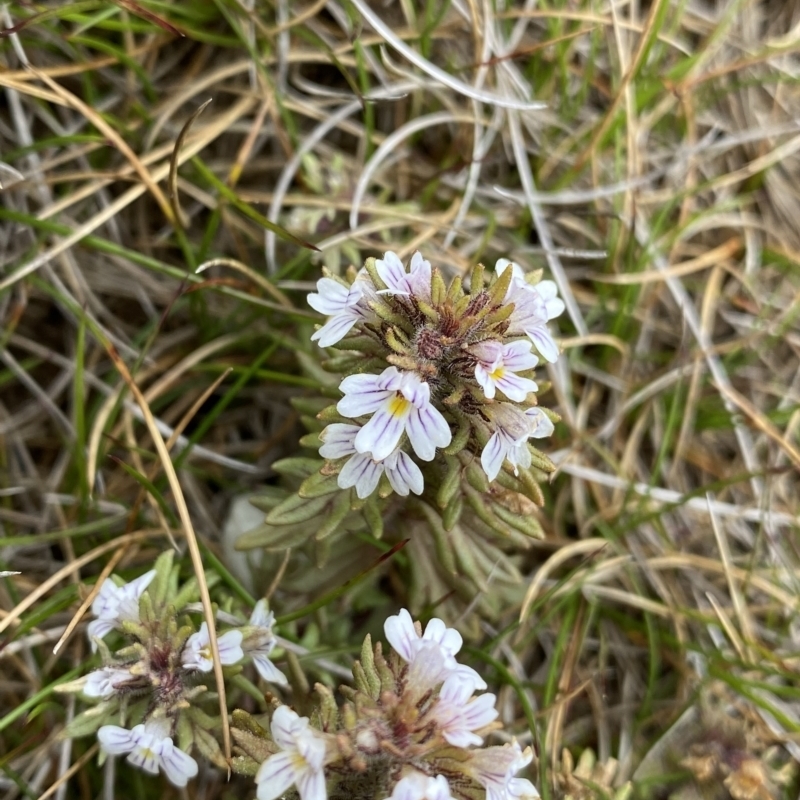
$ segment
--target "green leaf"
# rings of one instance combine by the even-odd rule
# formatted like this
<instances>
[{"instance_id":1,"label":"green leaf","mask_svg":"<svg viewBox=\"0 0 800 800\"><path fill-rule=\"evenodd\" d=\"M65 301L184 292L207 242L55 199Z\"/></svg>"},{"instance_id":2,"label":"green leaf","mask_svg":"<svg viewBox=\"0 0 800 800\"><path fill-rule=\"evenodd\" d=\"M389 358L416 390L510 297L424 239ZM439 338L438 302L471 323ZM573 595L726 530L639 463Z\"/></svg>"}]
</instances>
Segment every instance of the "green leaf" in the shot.
<instances>
[{"instance_id":1,"label":"green leaf","mask_svg":"<svg viewBox=\"0 0 800 800\"><path fill-rule=\"evenodd\" d=\"M306 521L321 513L328 503L328 497L304 498L296 494L290 496L268 514L266 520L269 525L282 525L293 524Z\"/></svg>"},{"instance_id":2,"label":"green leaf","mask_svg":"<svg viewBox=\"0 0 800 800\"><path fill-rule=\"evenodd\" d=\"M325 496L335 492L341 491L339 487L336 475L324 475L320 472L316 472L304 480L298 490L298 495L305 498L312 498Z\"/></svg>"},{"instance_id":3,"label":"green leaf","mask_svg":"<svg viewBox=\"0 0 800 800\"><path fill-rule=\"evenodd\" d=\"M272 464L272 468L280 474L289 477L295 477L304 479L312 475L320 469L324 461L318 458L310 457L292 457L279 460Z\"/></svg>"}]
</instances>

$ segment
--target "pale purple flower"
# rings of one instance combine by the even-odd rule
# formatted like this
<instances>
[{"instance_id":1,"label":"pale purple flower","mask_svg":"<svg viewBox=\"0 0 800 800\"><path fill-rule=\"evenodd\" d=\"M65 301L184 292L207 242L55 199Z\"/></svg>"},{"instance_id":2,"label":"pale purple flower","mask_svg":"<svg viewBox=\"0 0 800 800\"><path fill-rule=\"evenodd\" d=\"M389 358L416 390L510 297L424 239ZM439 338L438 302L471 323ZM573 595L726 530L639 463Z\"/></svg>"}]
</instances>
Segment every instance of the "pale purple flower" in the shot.
<instances>
[{"instance_id":1,"label":"pale purple flower","mask_svg":"<svg viewBox=\"0 0 800 800\"><path fill-rule=\"evenodd\" d=\"M525 410L525 414L528 419L529 429L529 436L533 438L545 438L551 436L555 430L552 422L548 416L538 407L531 407Z\"/></svg>"},{"instance_id":2,"label":"pale purple flower","mask_svg":"<svg viewBox=\"0 0 800 800\"><path fill-rule=\"evenodd\" d=\"M520 266L506 259L498 259L495 269L499 276L508 268L512 269L512 278L503 303L514 303L514 309L508 321L509 327L508 331L511 335L523 333L528 336L544 358L551 363L558 359L559 351L556 343L547 327L547 322L563 313L565 306L563 302L557 295L557 287L553 281L542 281L535 285L528 284Z\"/></svg>"},{"instance_id":3,"label":"pale purple flower","mask_svg":"<svg viewBox=\"0 0 800 800\"><path fill-rule=\"evenodd\" d=\"M318 293L308 295L307 301L311 307L330 318L323 326L312 335L311 341L319 340L320 347L330 347L344 338L358 321L366 318L367 307L363 301L365 293L361 282L356 281L349 287L332 278L325 277L317 282Z\"/></svg>"},{"instance_id":4,"label":"pale purple flower","mask_svg":"<svg viewBox=\"0 0 800 800\"><path fill-rule=\"evenodd\" d=\"M275 710L271 723L272 738L281 750L267 759L260 767L256 776L258 800L274 800L282 795L294 784L298 789L301 800L326 800L327 794L323 768L326 754L326 744L322 734L310 727L308 718L299 716L288 706L283 705Z\"/></svg>"},{"instance_id":5,"label":"pale purple flower","mask_svg":"<svg viewBox=\"0 0 800 800\"><path fill-rule=\"evenodd\" d=\"M354 447L358 453L371 453L373 461L381 461L389 456L397 447L404 432L408 435L412 447L419 458L426 461L434 460L437 447L447 447L452 437L448 423L440 412L430 402L430 386L414 372L402 372L392 365L377 376L366 374L352 375L345 378L339 388L345 395L336 406L339 413L350 418L373 415L354 438Z\"/></svg>"},{"instance_id":6,"label":"pale purple flower","mask_svg":"<svg viewBox=\"0 0 800 800\"><path fill-rule=\"evenodd\" d=\"M515 777L517 773L531 762L533 755L530 746L523 751L515 739L511 744L490 747L469 751L470 758L465 765L467 772L486 788L486 800L533 800L539 797L539 793L529 780Z\"/></svg>"},{"instance_id":7,"label":"pale purple flower","mask_svg":"<svg viewBox=\"0 0 800 800\"><path fill-rule=\"evenodd\" d=\"M430 688L443 681L452 674L459 674L466 680L471 680L476 689L486 689L486 684L474 669L456 662L455 656L461 648L463 640L458 631L447 627L441 619L433 618L429 621L422 636L418 634L410 613L405 609L401 609L398 615L388 617L384 624L384 633L392 648L410 665L409 682Z\"/></svg>"},{"instance_id":8,"label":"pale purple flower","mask_svg":"<svg viewBox=\"0 0 800 800\"><path fill-rule=\"evenodd\" d=\"M431 265L417 250L413 255L407 272L400 258L393 251L389 251L384 254L384 258L375 262L377 272L387 288L378 292L384 294L406 296L412 295L428 304L431 300Z\"/></svg>"},{"instance_id":9,"label":"pale purple flower","mask_svg":"<svg viewBox=\"0 0 800 800\"><path fill-rule=\"evenodd\" d=\"M361 499L369 497L378 485L381 475L385 472L392 488L398 495L407 496L410 491L420 495L424 487L424 480L420 469L409 455L398 448L381 461L375 461L371 453L357 453L354 442L361 428L356 425L332 423L320 434L323 444L319 452L324 458L335 459L351 456L338 475L338 484L343 490L355 486L357 495Z\"/></svg>"},{"instance_id":10,"label":"pale purple flower","mask_svg":"<svg viewBox=\"0 0 800 800\"><path fill-rule=\"evenodd\" d=\"M537 391L538 387L534 381L515 374L531 369L537 365L538 359L531 351L530 341L522 340L504 344L494 340L487 340L471 347L471 351L478 359L475 369L475 377L488 399L493 399L498 389L510 400L520 402L524 401L529 393Z\"/></svg>"},{"instance_id":11,"label":"pale purple flower","mask_svg":"<svg viewBox=\"0 0 800 800\"><path fill-rule=\"evenodd\" d=\"M473 732L482 729L496 719L498 712L495 707L496 695L488 693L473 697L476 686L471 677L456 673L449 676L442 685L436 705L430 711L431 718L435 720L446 741L453 746L465 748L482 744L482 738Z\"/></svg>"},{"instance_id":12,"label":"pale purple flower","mask_svg":"<svg viewBox=\"0 0 800 800\"><path fill-rule=\"evenodd\" d=\"M123 622L139 622L139 600L141 596L156 575L156 570L150 570L134 580L119 586L110 578L105 579L90 608L96 618L87 627L87 634L91 642L92 652L98 647L94 641L95 637L102 638L113 629L120 628Z\"/></svg>"},{"instance_id":13,"label":"pale purple flower","mask_svg":"<svg viewBox=\"0 0 800 800\"><path fill-rule=\"evenodd\" d=\"M451 796L449 783L443 775L432 777L413 770L396 783L391 796L385 800L450 800Z\"/></svg>"},{"instance_id":14,"label":"pale purple flower","mask_svg":"<svg viewBox=\"0 0 800 800\"><path fill-rule=\"evenodd\" d=\"M113 667L104 667L93 671L89 674L83 687L83 693L88 697L99 697L106 698L112 695L119 689L120 685L132 680L135 678L128 669L117 668Z\"/></svg>"},{"instance_id":15,"label":"pale purple flower","mask_svg":"<svg viewBox=\"0 0 800 800\"><path fill-rule=\"evenodd\" d=\"M242 642L242 649L246 655L250 656L257 671L265 681L281 685L288 685L288 680L280 670L271 662L270 656L278 640L272 630L274 623L274 614L267 609L267 603L265 599L261 599L256 604L249 620L250 631L247 636Z\"/></svg>"},{"instance_id":16,"label":"pale purple flower","mask_svg":"<svg viewBox=\"0 0 800 800\"><path fill-rule=\"evenodd\" d=\"M513 466L515 474L518 474L518 467L528 468L531 463L531 456L526 444L530 435L530 423L524 411L507 403L498 403L486 409L495 430L484 447L481 457L481 464L489 480L495 480L507 458Z\"/></svg>"},{"instance_id":17,"label":"pale purple flower","mask_svg":"<svg viewBox=\"0 0 800 800\"><path fill-rule=\"evenodd\" d=\"M128 753L128 762L152 774L156 774L160 768L174 785L185 788L189 779L196 776L198 772L197 762L190 756L175 746L172 739L169 735L170 727L166 719L152 719L129 730L113 725L101 726L97 733L98 739L103 750L109 754L116 755Z\"/></svg>"},{"instance_id":18,"label":"pale purple flower","mask_svg":"<svg viewBox=\"0 0 800 800\"><path fill-rule=\"evenodd\" d=\"M181 654L182 665L187 669L195 669L205 672L210 672L213 668L213 660L207 623L204 620L199 631L192 634L187 641ZM230 630L217 638L221 665L231 665L236 663L244 657L242 646L243 633L239 630Z\"/></svg>"},{"instance_id":19,"label":"pale purple flower","mask_svg":"<svg viewBox=\"0 0 800 800\"><path fill-rule=\"evenodd\" d=\"M403 608L398 614L388 617L384 624L384 633L392 648L407 662L413 661L422 641L433 641L449 656L454 657L462 647L463 639L458 631L447 627L443 621L437 618L432 618L428 623L422 636L417 632L413 619L407 609Z\"/></svg>"},{"instance_id":20,"label":"pale purple flower","mask_svg":"<svg viewBox=\"0 0 800 800\"><path fill-rule=\"evenodd\" d=\"M486 412L494 426L494 431L483 450L481 456L481 464L489 480L494 480L499 473L504 461L508 458L517 476L519 467L526 469L531 465L531 455L527 445L529 437L541 438L551 435L554 429L552 422L539 408L533 407L523 411L515 406L505 403L498 403L486 408Z\"/></svg>"}]
</instances>

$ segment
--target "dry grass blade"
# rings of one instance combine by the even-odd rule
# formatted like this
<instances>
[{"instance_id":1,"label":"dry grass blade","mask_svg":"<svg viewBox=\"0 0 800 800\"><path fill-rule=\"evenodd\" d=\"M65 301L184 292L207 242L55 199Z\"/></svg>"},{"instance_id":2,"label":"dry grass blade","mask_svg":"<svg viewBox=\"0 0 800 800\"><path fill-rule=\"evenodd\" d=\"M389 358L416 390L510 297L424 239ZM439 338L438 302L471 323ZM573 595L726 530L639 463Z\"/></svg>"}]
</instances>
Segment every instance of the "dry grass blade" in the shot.
<instances>
[{"instance_id":1,"label":"dry grass blade","mask_svg":"<svg viewBox=\"0 0 800 800\"><path fill-rule=\"evenodd\" d=\"M724 396L728 400L745 414L755 426L773 440L790 459L794 465L796 469L800 470L800 450L787 439L775 425L746 398L729 385L717 384L717 388Z\"/></svg>"},{"instance_id":2,"label":"dry grass blade","mask_svg":"<svg viewBox=\"0 0 800 800\"><path fill-rule=\"evenodd\" d=\"M214 666L215 681L219 699L224 752L226 760L230 763L231 755L231 743L225 686L220 657L213 609L207 583L205 579L205 571L195 532L182 489L165 443L156 425L147 402L130 373L126 365L110 344L106 342L106 348L116 367L141 409L143 416L171 489L181 522L198 585L205 620L207 625L210 645Z\"/></svg>"},{"instance_id":3,"label":"dry grass blade","mask_svg":"<svg viewBox=\"0 0 800 800\"><path fill-rule=\"evenodd\" d=\"M127 546L121 547L108 561L104 566L91 590L82 602L67 626L63 634L53 648L53 655L57 654L71 635L75 628L91 605L101 589L103 582L107 579L124 556L127 551Z\"/></svg>"},{"instance_id":4,"label":"dry grass blade","mask_svg":"<svg viewBox=\"0 0 800 800\"><path fill-rule=\"evenodd\" d=\"M608 542L602 539L595 538L576 542L561 548L549 558L547 562L537 571L536 575L526 591L520 612L520 623L525 622L532 604L538 595L544 583L550 574L567 561L576 556L590 557L599 554L608 547Z\"/></svg>"},{"instance_id":5,"label":"dry grass blade","mask_svg":"<svg viewBox=\"0 0 800 800\"><path fill-rule=\"evenodd\" d=\"M175 223L171 206L158 185L154 177L126 142L123 137L92 108L71 92L44 73L37 73L36 69L31 68L33 72L61 98L70 106L76 109L88 120L122 152L141 179L147 189L153 195L166 219L171 223Z\"/></svg>"},{"instance_id":6,"label":"dry grass blade","mask_svg":"<svg viewBox=\"0 0 800 800\"><path fill-rule=\"evenodd\" d=\"M733 237L726 242L696 257L679 264L675 264L663 271L659 270L650 270L633 274L605 275L598 273L592 275L593 279L600 282L627 285L634 285L662 281L670 277L683 277L718 265L741 251L743 241L738 237Z\"/></svg>"},{"instance_id":7,"label":"dry grass blade","mask_svg":"<svg viewBox=\"0 0 800 800\"><path fill-rule=\"evenodd\" d=\"M36 800L46 800L58 791L61 786L65 784L70 778L84 767L99 752L99 744L95 743L90 747L44 792Z\"/></svg>"},{"instance_id":8,"label":"dry grass blade","mask_svg":"<svg viewBox=\"0 0 800 800\"><path fill-rule=\"evenodd\" d=\"M206 270L216 266L225 266L246 275L254 283L262 288L284 307L293 310L294 306L285 294L268 279L262 276L246 265L233 259L225 258L217 258L196 267L195 273L200 274Z\"/></svg>"},{"instance_id":9,"label":"dry grass blade","mask_svg":"<svg viewBox=\"0 0 800 800\"><path fill-rule=\"evenodd\" d=\"M40 584L13 608L7 614L0 622L0 634L7 629L20 618L22 614L32 607L52 589L65 579L71 576L78 570L109 552L118 548L123 548L131 544L148 540L161 533L153 531L139 531L122 535L110 541L96 547L69 563Z\"/></svg>"},{"instance_id":10,"label":"dry grass blade","mask_svg":"<svg viewBox=\"0 0 800 800\"><path fill-rule=\"evenodd\" d=\"M173 213L173 218L185 228L189 224L181 211L178 187L178 157L186 137L195 121L212 101L211 97L196 109L181 129L176 140L170 162L168 181L169 200Z\"/></svg>"},{"instance_id":11,"label":"dry grass blade","mask_svg":"<svg viewBox=\"0 0 800 800\"><path fill-rule=\"evenodd\" d=\"M279 646L297 656L298 689L273 693L305 714L302 687L348 678L350 653L397 608L445 620L471 642L460 655L483 673L510 734L533 744L540 758L528 776L545 800L619 794L728 797L735 765L705 786L664 758L658 774L642 780L637 760L660 745L688 704L698 732L679 741L684 751L730 728L745 731L733 749L742 763L762 765L772 800L798 789L800 712L796 676L800 508L800 232L800 96L796 90L797 3L574 0L547 4L400 0L204 3L44 1L34 8L0 7L0 80L8 112L0 120L0 626L3 637L0 728L0 795L56 798L116 789L141 800L156 784L128 780L128 763L98 771L79 743L52 741L81 711L50 702L49 689L68 672L83 681L85 642L73 632L111 570L123 577L174 534L188 539L173 569L199 577L204 602L189 604L213 633L208 602L231 611L217 623L238 627L264 589L281 624ZM343 373L372 367L356 355L333 359L308 340L318 315L306 306L324 267L337 279L390 249L407 259L415 249L449 277L506 258L556 284L567 311L546 324L562 351L557 363L538 368L539 400L562 416L551 438L533 442L557 464L540 509L496 481L488 505L504 512L508 536L495 541L480 507L449 505L458 520L429 557L417 499L390 496L383 532L343 505L346 544L306 543L306 523L288 524L275 547L243 556L232 520L254 493L276 502L316 469L320 403L336 403ZM413 555L387 564L358 591L328 595L408 528ZM264 697L247 666L227 687L229 707L264 711ZM220 694L223 730L210 727L218 766L231 753L224 696ZM217 800L230 788L211 778L194 790ZM480 477L478 442L463 475ZM427 487L442 465L421 465ZM212 682L221 685L217 641ZM197 739L186 753L203 758Z\"/></svg>"}]
</instances>

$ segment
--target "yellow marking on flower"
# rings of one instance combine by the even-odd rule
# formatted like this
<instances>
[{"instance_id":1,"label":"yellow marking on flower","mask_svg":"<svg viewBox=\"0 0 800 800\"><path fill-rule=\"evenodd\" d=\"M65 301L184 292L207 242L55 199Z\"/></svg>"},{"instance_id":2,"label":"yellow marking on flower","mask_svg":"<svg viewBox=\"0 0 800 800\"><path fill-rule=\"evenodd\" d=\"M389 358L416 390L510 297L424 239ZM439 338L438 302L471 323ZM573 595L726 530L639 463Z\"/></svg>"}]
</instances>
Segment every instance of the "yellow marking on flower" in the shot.
<instances>
[{"instance_id":1,"label":"yellow marking on flower","mask_svg":"<svg viewBox=\"0 0 800 800\"><path fill-rule=\"evenodd\" d=\"M199 654L202 659L209 661L213 661L211 648L210 644L200 649Z\"/></svg>"},{"instance_id":2,"label":"yellow marking on flower","mask_svg":"<svg viewBox=\"0 0 800 800\"><path fill-rule=\"evenodd\" d=\"M308 762L299 751L296 751L290 755L290 760L296 774L304 770L308 769Z\"/></svg>"},{"instance_id":3,"label":"yellow marking on flower","mask_svg":"<svg viewBox=\"0 0 800 800\"><path fill-rule=\"evenodd\" d=\"M388 404L388 411L393 417L400 418L405 417L413 404L400 393L397 393Z\"/></svg>"},{"instance_id":4,"label":"yellow marking on flower","mask_svg":"<svg viewBox=\"0 0 800 800\"><path fill-rule=\"evenodd\" d=\"M489 374L489 378L494 381L499 381L504 377L506 370L504 366L498 366Z\"/></svg>"}]
</instances>

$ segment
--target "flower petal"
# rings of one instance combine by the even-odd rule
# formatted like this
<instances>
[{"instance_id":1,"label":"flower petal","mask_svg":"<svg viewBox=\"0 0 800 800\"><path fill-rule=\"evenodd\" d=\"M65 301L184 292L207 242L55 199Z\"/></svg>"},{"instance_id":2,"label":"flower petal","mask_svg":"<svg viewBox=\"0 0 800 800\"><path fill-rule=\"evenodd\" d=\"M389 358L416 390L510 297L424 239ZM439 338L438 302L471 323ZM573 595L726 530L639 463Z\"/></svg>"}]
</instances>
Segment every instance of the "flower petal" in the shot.
<instances>
[{"instance_id":1,"label":"flower petal","mask_svg":"<svg viewBox=\"0 0 800 800\"><path fill-rule=\"evenodd\" d=\"M115 617L119 604L119 588L111 578L106 578L101 586L97 595L92 603L91 610L92 614L96 617Z\"/></svg>"},{"instance_id":2,"label":"flower petal","mask_svg":"<svg viewBox=\"0 0 800 800\"><path fill-rule=\"evenodd\" d=\"M423 460L430 461L434 459L437 447L445 447L450 444L452 437L449 425L441 413L429 403L421 408L415 408L409 416L406 427L410 442L417 456Z\"/></svg>"},{"instance_id":3,"label":"flower petal","mask_svg":"<svg viewBox=\"0 0 800 800\"><path fill-rule=\"evenodd\" d=\"M368 453L357 453L347 461L339 474L337 481L340 488L345 489L355 487L357 495L361 500L370 496L377 486L384 469L382 464L376 463Z\"/></svg>"},{"instance_id":4,"label":"flower petal","mask_svg":"<svg viewBox=\"0 0 800 800\"><path fill-rule=\"evenodd\" d=\"M348 298L355 287L347 287L332 278L322 278L317 283L318 293L308 294L307 303L314 309L322 314L329 316L341 313L348 305ZM355 291L360 294L360 288Z\"/></svg>"},{"instance_id":5,"label":"flower petal","mask_svg":"<svg viewBox=\"0 0 800 800\"><path fill-rule=\"evenodd\" d=\"M342 313L333 317L316 331L311 335L311 341L318 341L320 346L324 348L333 346L344 338L349 332L358 320L358 316L346 313Z\"/></svg>"},{"instance_id":6,"label":"flower petal","mask_svg":"<svg viewBox=\"0 0 800 800\"><path fill-rule=\"evenodd\" d=\"M522 280L524 281L524 273L519 265L505 258L501 258L496 261L495 270L498 276L503 274L504 271L510 266L512 270L512 275L513 279Z\"/></svg>"},{"instance_id":7,"label":"flower petal","mask_svg":"<svg viewBox=\"0 0 800 800\"><path fill-rule=\"evenodd\" d=\"M539 793L530 780L519 778L513 778L508 780L507 785L507 795L510 800L515 800L518 798L521 800L533 800L540 797Z\"/></svg>"},{"instance_id":8,"label":"flower petal","mask_svg":"<svg viewBox=\"0 0 800 800\"><path fill-rule=\"evenodd\" d=\"M116 755L128 753L136 746L136 742L131 731L115 725L104 725L99 728L97 732L97 738L102 748L106 753Z\"/></svg>"},{"instance_id":9,"label":"flower petal","mask_svg":"<svg viewBox=\"0 0 800 800\"><path fill-rule=\"evenodd\" d=\"M300 773L296 781L301 800L327 800L327 795L325 778L322 769L317 770L307 769Z\"/></svg>"},{"instance_id":10,"label":"flower petal","mask_svg":"<svg viewBox=\"0 0 800 800\"><path fill-rule=\"evenodd\" d=\"M88 697L108 697L114 694L118 685L125 682L133 677L128 670L108 667L95 670L89 674L83 689L83 693Z\"/></svg>"},{"instance_id":11,"label":"flower petal","mask_svg":"<svg viewBox=\"0 0 800 800\"><path fill-rule=\"evenodd\" d=\"M301 717L288 706L282 705L276 709L271 719L270 728L273 739L278 746L285 750L289 749L296 750L295 735L303 733L308 727L309 722L307 717Z\"/></svg>"},{"instance_id":12,"label":"flower petal","mask_svg":"<svg viewBox=\"0 0 800 800\"><path fill-rule=\"evenodd\" d=\"M488 368L480 362L475 365L475 376L476 380L483 390L484 394L487 399L494 399L496 390L495 387L495 381L491 378L489 370L493 369L493 365Z\"/></svg>"},{"instance_id":13,"label":"flower petal","mask_svg":"<svg viewBox=\"0 0 800 800\"><path fill-rule=\"evenodd\" d=\"M377 411L391 394L392 390L386 388L382 385L381 376L365 374L347 376L340 384L339 389L345 396L337 403L337 410L344 416L350 418L371 414Z\"/></svg>"},{"instance_id":14,"label":"flower petal","mask_svg":"<svg viewBox=\"0 0 800 800\"><path fill-rule=\"evenodd\" d=\"M272 611L268 610L267 600L263 598L257 601L249 620L250 625L271 629L274 624L274 615Z\"/></svg>"},{"instance_id":15,"label":"flower petal","mask_svg":"<svg viewBox=\"0 0 800 800\"><path fill-rule=\"evenodd\" d=\"M160 760L162 769L169 780L178 787L185 787L190 779L198 775L198 765L194 758L175 746L169 737L162 746Z\"/></svg>"},{"instance_id":16,"label":"flower petal","mask_svg":"<svg viewBox=\"0 0 800 800\"><path fill-rule=\"evenodd\" d=\"M474 746L479 746L484 742L482 737L468 730L460 728L455 728L451 730L446 729L441 732L445 740L454 747L467 748Z\"/></svg>"},{"instance_id":17,"label":"flower petal","mask_svg":"<svg viewBox=\"0 0 800 800\"><path fill-rule=\"evenodd\" d=\"M121 587L122 592L126 595L138 601L141 596L157 574L154 569L147 572L130 582Z\"/></svg>"},{"instance_id":18,"label":"flower petal","mask_svg":"<svg viewBox=\"0 0 800 800\"><path fill-rule=\"evenodd\" d=\"M92 652L97 651L97 645L94 641L94 638L102 638L115 628L114 620L100 618L90 622L87 627L87 635L91 641Z\"/></svg>"},{"instance_id":19,"label":"flower petal","mask_svg":"<svg viewBox=\"0 0 800 800\"><path fill-rule=\"evenodd\" d=\"M403 433L408 418L413 408L410 403L401 398L394 397L383 405L360 430L354 441L355 448L360 453L371 453L374 461L380 461L387 457L397 446ZM403 402L394 402L399 399Z\"/></svg>"},{"instance_id":20,"label":"flower petal","mask_svg":"<svg viewBox=\"0 0 800 800\"><path fill-rule=\"evenodd\" d=\"M531 341L519 340L504 345L503 350L502 357L504 365L509 369L515 372L520 372L534 368L538 363L538 358L531 350Z\"/></svg>"},{"instance_id":21,"label":"flower petal","mask_svg":"<svg viewBox=\"0 0 800 800\"><path fill-rule=\"evenodd\" d=\"M532 341L541 355L550 363L554 363L558 360L559 354L558 346L543 322L542 324L526 328L525 331Z\"/></svg>"},{"instance_id":22,"label":"flower petal","mask_svg":"<svg viewBox=\"0 0 800 800\"><path fill-rule=\"evenodd\" d=\"M549 320L557 317L561 315L565 309L565 304L557 295L557 286L553 281L545 280L533 286L544 301L547 311L547 319Z\"/></svg>"},{"instance_id":23,"label":"flower petal","mask_svg":"<svg viewBox=\"0 0 800 800\"><path fill-rule=\"evenodd\" d=\"M384 633L391 647L407 662L413 661L419 637L410 614L406 609L401 609L398 614L388 617L384 624Z\"/></svg>"},{"instance_id":24,"label":"flower petal","mask_svg":"<svg viewBox=\"0 0 800 800\"><path fill-rule=\"evenodd\" d=\"M267 656L263 655L253 655L253 663L259 674L266 682L284 686L288 685L288 681L286 677L274 664Z\"/></svg>"},{"instance_id":25,"label":"flower petal","mask_svg":"<svg viewBox=\"0 0 800 800\"><path fill-rule=\"evenodd\" d=\"M356 452L353 442L361 426L339 423L334 423L327 426L319 436L323 443L318 452L325 459L336 459L351 455Z\"/></svg>"},{"instance_id":26,"label":"flower petal","mask_svg":"<svg viewBox=\"0 0 800 800\"><path fill-rule=\"evenodd\" d=\"M159 759L156 753L148 746L139 744L131 751L127 757L127 761L137 767L151 774L158 774Z\"/></svg>"},{"instance_id":27,"label":"flower petal","mask_svg":"<svg viewBox=\"0 0 800 800\"><path fill-rule=\"evenodd\" d=\"M255 778L257 785L257 800L275 800L282 795L292 786L296 779L295 754L290 752L280 752L270 756L260 767Z\"/></svg>"},{"instance_id":28,"label":"flower petal","mask_svg":"<svg viewBox=\"0 0 800 800\"><path fill-rule=\"evenodd\" d=\"M538 386L533 380L521 377L508 370L506 370L501 378L495 382L497 387L508 399L518 402L523 402L529 393L538 391Z\"/></svg>"},{"instance_id":29,"label":"flower petal","mask_svg":"<svg viewBox=\"0 0 800 800\"><path fill-rule=\"evenodd\" d=\"M432 272L430 262L424 259L419 251L415 251L410 261L407 282L414 296L423 301L429 303L431 299L431 282Z\"/></svg>"},{"instance_id":30,"label":"flower petal","mask_svg":"<svg viewBox=\"0 0 800 800\"><path fill-rule=\"evenodd\" d=\"M244 653L241 646L243 635L241 631L237 630L230 630L217 638L220 660L221 665L233 665L243 659Z\"/></svg>"},{"instance_id":31,"label":"flower petal","mask_svg":"<svg viewBox=\"0 0 800 800\"><path fill-rule=\"evenodd\" d=\"M526 410L525 414L528 418L530 423L530 429L529 436L536 438L542 438L550 436L554 433L554 426L552 422L541 409L534 407Z\"/></svg>"},{"instance_id":32,"label":"flower petal","mask_svg":"<svg viewBox=\"0 0 800 800\"><path fill-rule=\"evenodd\" d=\"M486 474L490 481L495 480L501 469L508 450L507 441L496 431L488 441L481 454L481 464Z\"/></svg>"},{"instance_id":33,"label":"flower petal","mask_svg":"<svg viewBox=\"0 0 800 800\"><path fill-rule=\"evenodd\" d=\"M410 294L410 287L407 280L407 274L402 262L395 252L387 251L384 255L383 259L376 260L375 264L377 273L386 286L386 293L406 295Z\"/></svg>"},{"instance_id":34,"label":"flower petal","mask_svg":"<svg viewBox=\"0 0 800 800\"><path fill-rule=\"evenodd\" d=\"M408 496L409 490L418 495L422 494L424 487L424 478L418 466L405 451L395 451L384 461L387 477L394 491L401 496Z\"/></svg>"},{"instance_id":35,"label":"flower petal","mask_svg":"<svg viewBox=\"0 0 800 800\"><path fill-rule=\"evenodd\" d=\"M440 645L445 652L449 655L454 656L459 652L463 644L463 639L460 633L455 629L446 627L445 623L440 618L433 618L428 622L423 635L423 640L435 642Z\"/></svg>"}]
</instances>

